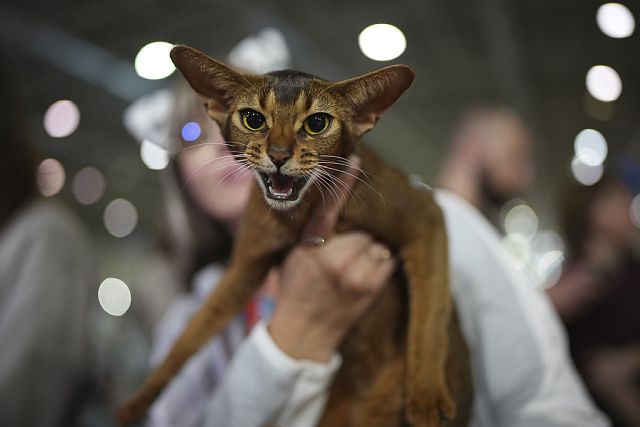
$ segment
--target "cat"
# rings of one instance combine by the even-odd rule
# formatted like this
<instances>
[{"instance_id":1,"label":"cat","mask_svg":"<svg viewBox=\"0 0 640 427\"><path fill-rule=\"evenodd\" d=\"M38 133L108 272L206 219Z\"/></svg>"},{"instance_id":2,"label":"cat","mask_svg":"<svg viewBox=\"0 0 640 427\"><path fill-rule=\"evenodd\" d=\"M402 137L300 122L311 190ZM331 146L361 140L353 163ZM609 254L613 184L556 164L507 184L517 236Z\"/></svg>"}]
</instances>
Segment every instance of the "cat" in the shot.
<instances>
[{"instance_id":1,"label":"cat","mask_svg":"<svg viewBox=\"0 0 640 427\"><path fill-rule=\"evenodd\" d=\"M363 134L372 129L380 117L414 81L414 71L405 65L393 65L349 80L329 82L298 71L281 71L260 75L245 75L191 47L178 45L171 50L171 58L194 90L206 100L204 106L209 116L218 123L234 156L254 170L257 178L238 235L228 271L201 309L193 318L163 363L153 372L135 396L117 412L121 424L139 419L185 361L244 308L272 266L277 265L298 241L311 211L331 191L336 171L344 170L352 153L359 155L364 175L353 188L354 195L345 206L336 232L356 229L366 231L397 253L402 266L339 348L344 361L331 387L328 404L319 425L323 427L368 426L467 426L470 413L472 390L469 356L450 297L447 243L443 215L430 193L413 187L405 175L384 163L372 150L358 143Z\"/></svg>"}]
</instances>

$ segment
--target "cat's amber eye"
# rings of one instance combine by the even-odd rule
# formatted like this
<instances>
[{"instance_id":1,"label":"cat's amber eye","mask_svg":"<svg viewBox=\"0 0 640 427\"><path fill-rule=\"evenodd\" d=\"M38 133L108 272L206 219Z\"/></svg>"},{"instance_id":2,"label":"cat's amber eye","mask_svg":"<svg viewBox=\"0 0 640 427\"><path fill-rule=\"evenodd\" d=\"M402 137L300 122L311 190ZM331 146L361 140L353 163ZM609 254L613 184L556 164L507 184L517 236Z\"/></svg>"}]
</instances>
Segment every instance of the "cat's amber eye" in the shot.
<instances>
[{"instance_id":1,"label":"cat's amber eye","mask_svg":"<svg viewBox=\"0 0 640 427\"><path fill-rule=\"evenodd\" d=\"M241 118L243 123L249 130L256 131L260 130L264 128L266 124L266 120L264 116L260 113L254 110L250 109L246 109L241 111Z\"/></svg>"},{"instance_id":2,"label":"cat's amber eye","mask_svg":"<svg viewBox=\"0 0 640 427\"><path fill-rule=\"evenodd\" d=\"M331 121L331 117L327 114L323 113L317 113L310 116L305 120L304 125L304 131L310 135L316 135L321 133L325 131L329 126Z\"/></svg>"}]
</instances>

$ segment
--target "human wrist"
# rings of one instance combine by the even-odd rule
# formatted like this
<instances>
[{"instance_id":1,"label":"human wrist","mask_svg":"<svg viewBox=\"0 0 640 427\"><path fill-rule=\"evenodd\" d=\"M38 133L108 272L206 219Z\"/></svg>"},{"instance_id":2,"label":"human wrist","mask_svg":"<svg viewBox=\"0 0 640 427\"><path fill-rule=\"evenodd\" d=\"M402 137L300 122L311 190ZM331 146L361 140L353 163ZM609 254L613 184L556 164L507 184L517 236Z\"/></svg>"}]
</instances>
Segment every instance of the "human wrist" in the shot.
<instances>
[{"instance_id":1,"label":"human wrist","mask_svg":"<svg viewBox=\"0 0 640 427\"><path fill-rule=\"evenodd\" d=\"M333 328L328 327L320 322L309 319L304 316L292 316L276 311L267 326L267 330L278 347L286 354L294 359L300 360L304 359L322 363L326 363L330 361L335 352L340 340L339 336Z\"/></svg>"}]
</instances>

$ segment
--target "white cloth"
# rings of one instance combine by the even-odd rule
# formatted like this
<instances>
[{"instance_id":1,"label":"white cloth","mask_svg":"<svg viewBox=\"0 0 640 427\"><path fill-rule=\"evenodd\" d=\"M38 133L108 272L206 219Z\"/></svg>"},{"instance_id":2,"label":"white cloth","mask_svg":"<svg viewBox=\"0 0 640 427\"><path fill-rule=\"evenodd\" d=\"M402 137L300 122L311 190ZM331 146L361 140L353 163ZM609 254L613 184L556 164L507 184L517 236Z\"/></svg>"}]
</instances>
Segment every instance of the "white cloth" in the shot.
<instances>
[{"instance_id":1,"label":"white cloth","mask_svg":"<svg viewBox=\"0 0 640 427\"><path fill-rule=\"evenodd\" d=\"M160 396L150 411L149 425L156 427L193 427L197 426L260 427L268 423L289 427L312 427L320 416L326 402L328 386L341 363L340 355L335 354L327 365L305 360L294 360L281 351L269 336L264 322L258 323L244 341L244 316L238 316L231 323L224 333L212 341L193 357ZM151 364L157 364L166 354L186 324L221 278L223 271L220 266L209 266L197 274L194 280L194 292L176 302L158 328L151 356Z\"/></svg>"},{"instance_id":2,"label":"white cloth","mask_svg":"<svg viewBox=\"0 0 640 427\"><path fill-rule=\"evenodd\" d=\"M471 351L475 397L472 427L597 427L609 425L607 420L595 409L570 361L565 334L558 319L545 294L534 286L524 274L515 270L501 248L498 233L478 211L462 198L450 192L438 190L435 198L444 211L449 243L452 291L467 343Z\"/></svg>"},{"instance_id":3,"label":"white cloth","mask_svg":"<svg viewBox=\"0 0 640 427\"><path fill-rule=\"evenodd\" d=\"M438 191L435 198L445 213L450 253L452 290L465 336L471 351L475 394L471 427L605 427L609 423L595 408L586 393L569 359L565 335L544 293L534 288L525 276L514 269L502 251L497 233L481 214L460 197L446 191ZM195 357L158 400L151 413L151 426L253 427L275 422L285 427L312 427L317 423L326 402L328 387L339 364L337 357L327 366L292 360L278 349L261 325L244 342L234 341L229 347L239 346L231 363L228 358L230 354L218 350L234 329L243 326L239 317L223 336L214 340ZM182 319L171 335L161 328L160 334L174 338L198 305L192 301L190 310L175 310L174 316ZM177 391L181 391L182 399L171 398Z\"/></svg>"}]
</instances>

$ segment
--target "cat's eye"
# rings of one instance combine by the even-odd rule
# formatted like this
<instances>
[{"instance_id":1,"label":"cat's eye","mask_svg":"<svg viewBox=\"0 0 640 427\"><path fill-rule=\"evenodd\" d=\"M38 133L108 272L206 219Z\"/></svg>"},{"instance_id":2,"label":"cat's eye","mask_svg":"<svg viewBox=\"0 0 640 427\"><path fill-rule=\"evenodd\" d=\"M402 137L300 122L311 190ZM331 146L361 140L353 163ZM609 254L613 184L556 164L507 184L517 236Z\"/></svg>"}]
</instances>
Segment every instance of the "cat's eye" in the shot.
<instances>
[{"instance_id":1,"label":"cat's eye","mask_svg":"<svg viewBox=\"0 0 640 427\"><path fill-rule=\"evenodd\" d=\"M328 128L331 121L331 117L327 114L323 113L317 113L310 116L305 120L304 125L304 130L310 135L315 135L319 134L323 132Z\"/></svg>"},{"instance_id":2,"label":"cat's eye","mask_svg":"<svg viewBox=\"0 0 640 427\"><path fill-rule=\"evenodd\" d=\"M266 124L266 120L264 116L260 113L254 110L250 109L246 109L241 111L241 118L243 123L249 130L256 131L260 130L264 128Z\"/></svg>"}]
</instances>

